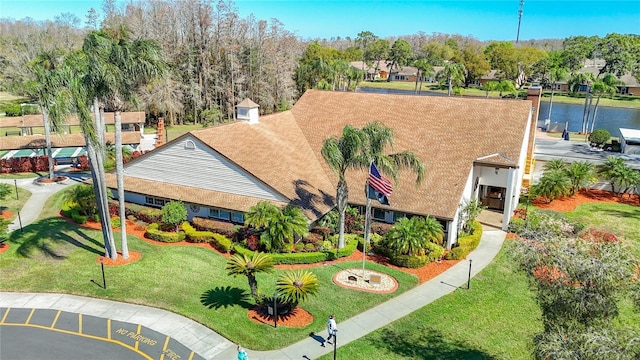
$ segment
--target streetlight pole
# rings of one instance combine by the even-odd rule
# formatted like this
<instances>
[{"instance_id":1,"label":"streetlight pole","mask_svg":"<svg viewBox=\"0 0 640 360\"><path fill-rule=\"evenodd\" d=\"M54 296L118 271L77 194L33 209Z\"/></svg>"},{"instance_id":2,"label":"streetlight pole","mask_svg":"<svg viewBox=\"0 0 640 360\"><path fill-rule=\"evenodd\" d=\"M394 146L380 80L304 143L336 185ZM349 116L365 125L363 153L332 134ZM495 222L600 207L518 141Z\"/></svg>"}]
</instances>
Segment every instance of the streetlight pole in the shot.
<instances>
[{"instance_id":1,"label":"streetlight pole","mask_svg":"<svg viewBox=\"0 0 640 360\"><path fill-rule=\"evenodd\" d=\"M334 331L333 338L334 343L333 360L336 360L337 350L337 331Z\"/></svg>"}]
</instances>

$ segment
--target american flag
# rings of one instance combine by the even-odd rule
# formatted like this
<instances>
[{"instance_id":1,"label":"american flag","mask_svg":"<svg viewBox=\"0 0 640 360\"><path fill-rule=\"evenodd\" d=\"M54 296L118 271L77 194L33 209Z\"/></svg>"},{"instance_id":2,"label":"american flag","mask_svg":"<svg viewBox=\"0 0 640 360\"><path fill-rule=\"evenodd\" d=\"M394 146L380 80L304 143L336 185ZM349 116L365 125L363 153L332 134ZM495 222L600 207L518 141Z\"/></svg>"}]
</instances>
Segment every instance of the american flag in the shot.
<instances>
[{"instance_id":1,"label":"american flag","mask_svg":"<svg viewBox=\"0 0 640 360\"><path fill-rule=\"evenodd\" d=\"M371 163L370 166L368 182L372 188L388 197L393 191L393 187L391 182L383 177L382 177L374 163Z\"/></svg>"}]
</instances>

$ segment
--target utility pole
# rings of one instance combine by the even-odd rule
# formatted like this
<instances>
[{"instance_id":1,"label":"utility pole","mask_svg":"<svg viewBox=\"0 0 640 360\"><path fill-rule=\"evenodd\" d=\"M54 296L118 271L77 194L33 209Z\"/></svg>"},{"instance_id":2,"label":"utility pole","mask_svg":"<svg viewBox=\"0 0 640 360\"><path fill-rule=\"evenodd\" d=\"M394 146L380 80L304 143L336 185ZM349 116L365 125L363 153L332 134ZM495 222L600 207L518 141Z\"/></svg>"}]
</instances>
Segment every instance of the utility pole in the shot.
<instances>
[{"instance_id":1,"label":"utility pole","mask_svg":"<svg viewBox=\"0 0 640 360\"><path fill-rule=\"evenodd\" d=\"M524 0L520 0L520 4L519 2L520 7L518 13L519 14L518 19L518 26L517 30L516 45L519 41L519 37L520 31L521 20L523 13Z\"/></svg>"}]
</instances>

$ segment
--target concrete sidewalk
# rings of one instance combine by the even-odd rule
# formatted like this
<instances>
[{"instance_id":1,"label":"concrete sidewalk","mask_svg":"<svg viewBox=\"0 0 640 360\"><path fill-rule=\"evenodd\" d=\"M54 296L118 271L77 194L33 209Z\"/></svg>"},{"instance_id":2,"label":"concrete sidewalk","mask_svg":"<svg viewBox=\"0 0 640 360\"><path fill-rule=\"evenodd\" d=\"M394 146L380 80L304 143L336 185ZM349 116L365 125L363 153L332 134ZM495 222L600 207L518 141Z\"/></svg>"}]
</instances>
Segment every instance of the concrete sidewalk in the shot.
<instances>
[{"instance_id":1,"label":"concrete sidewalk","mask_svg":"<svg viewBox=\"0 0 640 360\"><path fill-rule=\"evenodd\" d=\"M164 310L143 306L63 294L0 293L0 303L1 307L26 308L45 308L80 313L133 323L138 323L175 339L207 359L235 359L237 354L234 344L211 330L191 320ZM484 231L479 247L467 257L467 261L462 261L435 278L384 303L344 321L338 323L338 348L405 316L443 296L448 294L461 287L466 288L470 260L472 265L471 275L474 276L491 263L501 248L506 234L501 231ZM322 347L318 341L310 337L288 347L278 350L261 352L248 350L250 360L271 359L314 359L322 355L332 352L331 346ZM328 334L324 331L316 334L325 338Z\"/></svg>"},{"instance_id":2,"label":"concrete sidewalk","mask_svg":"<svg viewBox=\"0 0 640 360\"><path fill-rule=\"evenodd\" d=\"M56 175L68 176L68 180L60 183L55 183L43 185L36 183L37 178L9 179L0 179L0 183L5 183L13 186L17 185L18 187L30 191L31 195L20 211L20 216L15 218L8 228L9 232L20 229L20 221L23 228L35 221L39 216L48 198L59 191L69 186L85 180L90 175L82 174L72 174L56 172ZM15 192L10 195L15 197Z\"/></svg>"}]
</instances>

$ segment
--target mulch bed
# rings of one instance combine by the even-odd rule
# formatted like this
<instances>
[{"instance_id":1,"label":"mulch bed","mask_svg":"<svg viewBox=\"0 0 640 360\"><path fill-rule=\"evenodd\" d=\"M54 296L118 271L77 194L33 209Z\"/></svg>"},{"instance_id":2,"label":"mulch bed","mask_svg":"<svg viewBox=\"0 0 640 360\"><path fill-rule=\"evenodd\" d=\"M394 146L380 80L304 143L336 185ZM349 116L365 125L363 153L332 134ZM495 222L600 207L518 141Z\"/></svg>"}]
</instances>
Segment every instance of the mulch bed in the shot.
<instances>
[{"instance_id":1,"label":"mulch bed","mask_svg":"<svg viewBox=\"0 0 640 360\"><path fill-rule=\"evenodd\" d=\"M10 247L10 245L6 243L2 243L4 244L0 244L0 254L4 253L4 252L8 251L8 250Z\"/></svg>"},{"instance_id":2,"label":"mulch bed","mask_svg":"<svg viewBox=\"0 0 640 360\"><path fill-rule=\"evenodd\" d=\"M6 210L4 210L0 212L0 217L1 217L5 220L7 220L11 218L14 214L13 212Z\"/></svg>"},{"instance_id":3,"label":"mulch bed","mask_svg":"<svg viewBox=\"0 0 640 360\"><path fill-rule=\"evenodd\" d=\"M578 205L590 203L596 203L600 202L625 204L640 206L640 197L636 194L619 196L610 191L602 190L590 189L578 192L576 195L554 200L550 203L548 203L543 199L536 199L532 201L532 204L538 208L552 210L560 212L566 212L573 211Z\"/></svg>"},{"instance_id":4,"label":"mulch bed","mask_svg":"<svg viewBox=\"0 0 640 360\"><path fill-rule=\"evenodd\" d=\"M278 316L277 322L278 326L293 327L304 327L310 325L313 321L313 316L309 312L297 306L294 310L285 316ZM248 311L248 315L249 319L255 322L268 325L273 326L274 322L273 316L267 315L262 315L255 308Z\"/></svg>"}]
</instances>

